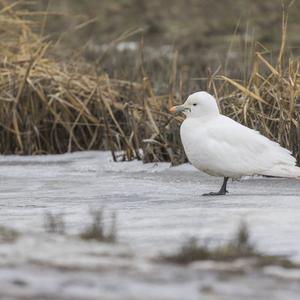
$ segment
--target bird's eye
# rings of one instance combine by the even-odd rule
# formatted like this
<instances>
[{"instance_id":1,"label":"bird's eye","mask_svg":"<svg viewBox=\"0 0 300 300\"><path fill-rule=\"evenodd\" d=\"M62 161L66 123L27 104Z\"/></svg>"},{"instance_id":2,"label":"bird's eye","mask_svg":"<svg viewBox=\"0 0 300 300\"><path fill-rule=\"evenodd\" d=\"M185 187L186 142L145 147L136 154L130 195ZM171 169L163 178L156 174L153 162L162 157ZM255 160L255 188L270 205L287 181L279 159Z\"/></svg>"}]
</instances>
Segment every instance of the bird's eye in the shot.
<instances>
[{"instance_id":1,"label":"bird's eye","mask_svg":"<svg viewBox=\"0 0 300 300\"><path fill-rule=\"evenodd\" d=\"M196 106L198 104L194 103L193 102L193 106Z\"/></svg>"}]
</instances>

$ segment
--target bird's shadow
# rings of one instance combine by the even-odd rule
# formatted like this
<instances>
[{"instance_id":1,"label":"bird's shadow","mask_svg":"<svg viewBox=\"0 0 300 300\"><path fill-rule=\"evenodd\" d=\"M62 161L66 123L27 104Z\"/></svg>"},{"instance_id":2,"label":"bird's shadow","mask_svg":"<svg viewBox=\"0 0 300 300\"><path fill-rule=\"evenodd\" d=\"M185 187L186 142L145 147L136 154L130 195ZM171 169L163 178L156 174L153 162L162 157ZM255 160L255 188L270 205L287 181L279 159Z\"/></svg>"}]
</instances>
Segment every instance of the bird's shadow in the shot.
<instances>
[{"instance_id":1,"label":"bird's shadow","mask_svg":"<svg viewBox=\"0 0 300 300\"><path fill-rule=\"evenodd\" d=\"M245 197L251 197L255 196L260 197L279 196L300 196L294 193L292 194L289 193L288 195L287 193L283 194L275 193L275 192L273 193L232 193L225 195L214 195L210 196L206 195L201 195L201 199L224 199L228 198Z\"/></svg>"}]
</instances>

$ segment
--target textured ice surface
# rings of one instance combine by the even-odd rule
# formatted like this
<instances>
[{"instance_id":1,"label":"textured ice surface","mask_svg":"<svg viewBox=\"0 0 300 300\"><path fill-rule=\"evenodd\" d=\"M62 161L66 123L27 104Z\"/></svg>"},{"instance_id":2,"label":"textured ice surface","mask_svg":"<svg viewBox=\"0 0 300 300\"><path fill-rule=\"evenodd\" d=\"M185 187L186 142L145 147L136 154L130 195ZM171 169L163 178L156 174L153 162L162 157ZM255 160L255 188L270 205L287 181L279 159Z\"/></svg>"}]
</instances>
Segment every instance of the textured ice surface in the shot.
<instances>
[{"instance_id":1,"label":"textured ice surface","mask_svg":"<svg viewBox=\"0 0 300 300\"><path fill-rule=\"evenodd\" d=\"M73 154L33 157L0 156L0 224L20 231L22 235L16 242L0 245L0 299L181 299L199 299L200 294L206 299L298 299L300 277L299 270L286 270L276 267L269 267L259 271L251 270L245 273L245 267L229 265L220 270L220 264L196 264L185 268L155 264L148 259L162 252L174 251L188 237L193 236L203 239L209 238L212 243L228 240L241 220L247 220L252 238L259 249L266 252L288 254L295 261L300 261L300 181L294 180L262 178L251 178L228 184L230 194L224 197L202 198L201 193L217 190L223 180L202 174L189 165L172 168L166 163L144 165L138 161L113 163L108 152L83 152ZM105 218L109 221L111 212L117 212L118 237L121 245L104 245L93 242L84 242L74 238L48 235L44 233L43 223L46 212L64 213L68 234L75 234L90 221L89 210L105 207Z\"/></svg>"}]
</instances>

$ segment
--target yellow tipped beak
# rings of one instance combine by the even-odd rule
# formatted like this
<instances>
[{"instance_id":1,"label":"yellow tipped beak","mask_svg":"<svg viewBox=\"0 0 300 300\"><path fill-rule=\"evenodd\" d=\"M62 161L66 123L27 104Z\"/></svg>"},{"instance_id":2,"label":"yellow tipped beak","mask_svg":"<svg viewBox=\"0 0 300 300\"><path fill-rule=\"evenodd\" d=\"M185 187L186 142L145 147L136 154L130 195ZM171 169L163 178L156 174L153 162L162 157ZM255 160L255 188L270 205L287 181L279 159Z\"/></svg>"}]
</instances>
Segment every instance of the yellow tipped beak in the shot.
<instances>
[{"instance_id":1,"label":"yellow tipped beak","mask_svg":"<svg viewBox=\"0 0 300 300\"><path fill-rule=\"evenodd\" d=\"M178 105L180 106L174 106L169 109L170 112L173 113L178 113L183 112L189 109L187 108L183 105Z\"/></svg>"},{"instance_id":2,"label":"yellow tipped beak","mask_svg":"<svg viewBox=\"0 0 300 300\"><path fill-rule=\"evenodd\" d=\"M176 113L177 109L177 108L178 107L174 106L170 108L169 111L169 112L174 113Z\"/></svg>"}]
</instances>

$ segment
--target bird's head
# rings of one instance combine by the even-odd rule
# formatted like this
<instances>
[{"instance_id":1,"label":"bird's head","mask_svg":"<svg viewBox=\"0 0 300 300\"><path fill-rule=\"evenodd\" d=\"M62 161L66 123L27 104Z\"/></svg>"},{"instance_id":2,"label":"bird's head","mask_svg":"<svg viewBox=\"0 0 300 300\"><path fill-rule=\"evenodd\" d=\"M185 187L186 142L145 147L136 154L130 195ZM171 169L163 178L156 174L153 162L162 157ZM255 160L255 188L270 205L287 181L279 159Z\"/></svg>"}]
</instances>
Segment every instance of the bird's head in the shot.
<instances>
[{"instance_id":1,"label":"bird's head","mask_svg":"<svg viewBox=\"0 0 300 300\"><path fill-rule=\"evenodd\" d=\"M187 117L191 117L196 118L214 116L219 114L219 111L218 106L216 100L213 96L206 92L202 91L191 94L188 98L183 105L175 106L171 107L169 111L174 113L178 113L183 112Z\"/></svg>"}]
</instances>

